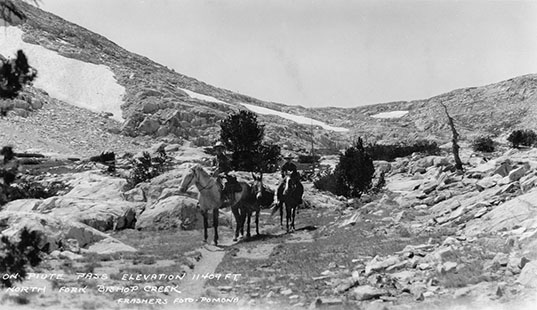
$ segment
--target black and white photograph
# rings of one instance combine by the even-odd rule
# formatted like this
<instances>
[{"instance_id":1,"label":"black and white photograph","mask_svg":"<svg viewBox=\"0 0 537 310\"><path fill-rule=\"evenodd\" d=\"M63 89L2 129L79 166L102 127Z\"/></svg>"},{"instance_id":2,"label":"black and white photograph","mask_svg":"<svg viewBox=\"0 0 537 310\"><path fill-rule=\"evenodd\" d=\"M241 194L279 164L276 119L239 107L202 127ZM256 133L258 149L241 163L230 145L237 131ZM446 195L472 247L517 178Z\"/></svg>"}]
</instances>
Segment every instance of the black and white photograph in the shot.
<instances>
[{"instance_id":1,"label":"black and white photograph","mask_svg":"<svg viewBox=\"0 0 537 310\"><path fill-rule=\"evenodd\" d=\"M204 310L301 310L503 310L537 310L537 1L527 0L9 0L0 0L0 310Z\"/></svg>"}]
</instances>

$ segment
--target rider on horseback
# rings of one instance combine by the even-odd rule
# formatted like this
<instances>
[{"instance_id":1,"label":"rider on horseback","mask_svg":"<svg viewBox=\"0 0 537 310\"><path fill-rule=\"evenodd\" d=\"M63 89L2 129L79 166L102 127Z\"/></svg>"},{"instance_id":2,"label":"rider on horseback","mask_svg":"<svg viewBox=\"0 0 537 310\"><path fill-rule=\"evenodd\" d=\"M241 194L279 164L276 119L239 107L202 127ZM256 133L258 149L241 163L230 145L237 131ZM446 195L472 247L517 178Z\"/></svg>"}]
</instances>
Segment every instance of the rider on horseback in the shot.
<instances>
[{"instance_id":1,"label":"rider on horseback","mask_svg":"<svg viewBox=\"0 0 537 310\"><path fill-rule=\"evenodd\" d=\"M222 191L222 198L223 202L227 202L233 192L240 192L242 189L235 176L229 175L229 172L232 170L231 165L231 161L225 153L225 148L222 142L218 141L213 147L216 153L215 164L216 168L213 175L217 180L220 187ZM227 185L224 187L222 182L222 178L225 178Z\"/></svg>"},{"instance_id":2,"label":"rider on horseback","mask_svg":"<svg viewBox=\"0 0 537 310\"><path fill-rule=\"evenodd\" d=\"M283 194L285 183L285 177L290 174L292 178L299 178L299 174L297 170L297 167L292 161L295 157L290 153L283 157L287 161L282 165L281 169L281 173L282 179L278 187L277 192L277 199L276 204L280 204L282 203L281 199Z\"/></svg>"}]
</instances>

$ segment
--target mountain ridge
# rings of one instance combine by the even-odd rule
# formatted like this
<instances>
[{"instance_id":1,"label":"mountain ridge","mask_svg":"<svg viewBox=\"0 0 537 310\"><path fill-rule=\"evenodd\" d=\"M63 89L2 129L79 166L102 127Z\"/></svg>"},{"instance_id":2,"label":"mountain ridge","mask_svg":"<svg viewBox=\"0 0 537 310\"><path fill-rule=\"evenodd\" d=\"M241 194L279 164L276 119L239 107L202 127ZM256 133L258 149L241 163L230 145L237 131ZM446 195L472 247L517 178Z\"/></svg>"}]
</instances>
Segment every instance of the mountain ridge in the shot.
<instances>
[{"instance_id":1,"label":"mountain ridge","mask_svg":"<svg viewBox=\"0 0 537 310\"><path fill-rule=\"evenodd\" d=\"M28 16L28 20L19 27L24 31L23 40L57 52L62 56L109 67L115 75L118 84L126 88L121 108L125 119L119 130L124 134L133 137L143 135L154 137L171 136L191 140L197 145L208 145L218 139L218 121L244 107L241 103L250 104L278 111L325 121L328 125L349 128L349 133L338 133L311 126L298 124L272 115L258 115L259 120L266 126L266 136L269 141L280 144L292 149L310 149L312 137L317 148L339 149L359 135L371 142L392 143L406 140L429 139L444 143L451 139L444 112L437 103L445 103L454 118L462 139L471 139L479 135L491 135L502 138L510 131L519 128L535 129L537 76L529 74L482 86L456 89L427 99L389 102L349 108L331 107L309 108L262 100L211 85L157 63L147 57L130 52L104 37L26 3L15 0ZM372 117L380 112L409 111L403 117L379 119ZM223 104L192 98L183 89L212 97L228 104Z\"/></svg>"}]
</instances>

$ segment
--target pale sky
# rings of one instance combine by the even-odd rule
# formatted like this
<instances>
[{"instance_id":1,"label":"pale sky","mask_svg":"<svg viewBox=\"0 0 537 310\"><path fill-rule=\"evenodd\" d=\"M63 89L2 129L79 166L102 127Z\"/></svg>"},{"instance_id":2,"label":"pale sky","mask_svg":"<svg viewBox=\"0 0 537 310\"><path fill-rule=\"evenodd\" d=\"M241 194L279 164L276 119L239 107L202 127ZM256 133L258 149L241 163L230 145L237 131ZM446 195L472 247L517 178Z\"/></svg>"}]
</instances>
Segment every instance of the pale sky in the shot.
<instances>
[{"instance_id":1,"label":"pale sky","mask_svg":"<svg viewBox=\"0 0 537 310\"><path fill-rule=\"evenodd\" d=\"M333 106L348 107L402 100L424 99L458 88L485 85L518 76L537 72L537 1L496 1L473 0L469 1L339 0L82 0L41 0L40 7L104 36L130 51L140 54L179 72L210 84L264 100L309 107Z\"/></svg>"}]
</instances>

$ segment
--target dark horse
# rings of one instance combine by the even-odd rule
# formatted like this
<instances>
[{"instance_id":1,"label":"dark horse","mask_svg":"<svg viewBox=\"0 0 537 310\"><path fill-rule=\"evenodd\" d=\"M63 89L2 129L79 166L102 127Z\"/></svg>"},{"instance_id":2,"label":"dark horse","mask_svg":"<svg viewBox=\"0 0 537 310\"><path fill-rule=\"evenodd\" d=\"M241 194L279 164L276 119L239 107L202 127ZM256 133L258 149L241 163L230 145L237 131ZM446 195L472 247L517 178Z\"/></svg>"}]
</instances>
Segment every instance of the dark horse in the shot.
<instances>
[{"instance_id":1,"label":"dark horse","mask_svg":"<svg viewBox=\"0 0 537 310\"><path fill-rule=\"evenodd\" d=\"M247 236L250 236L250 226L251 216L254 211L256 212L256 219L255 217L256 225L256 232L259 236L259 228L258 230L259 223L259 219L260 209L263 207L267 207L271 206L274 200L274 192L263 185L263 176L261 172L259 177L258 177L252 173L252 176L254 180L252 184L252 190L254 194L256 203L253 207L249 209L246 215L247 217Z\"/></svg>"},{"instance_id":2,"label":"dark horse","mask_svg":"<svg viewBox=\"0 0 537 310\"><path fill-rule=\"evenodd\" d=\"M283 183L283 190L280 197L278 197L280 203L275 206L271 214L273 214L280 210L280 222L282 222L282 204L285 204L286 214L286 229L288 233L291 230L295 231L295 224L294 226L295 219L296 209L298 205L302 202L302 197L304 189L300 181L300 178L298 173L295 172L286 176Z\"/></svg>"},{"instance_id":3,"label":"dark horse","mask_svg":"<svg viewBox=\"0 0 537 310\"><path fill-rule=\"evenodd\" d=\"M258 177L252 174L254 181L251 186L245 182L239 182L242 189L240 192L236 192L232 194L227 204L230 205L237 224L234 239L232 240L236 241L240 235L244 236L244 224L247 223L246 237L251 237L250 229L251 225L251 218L253 213L256 213L255 221L256 225L256 234L259 235L259 220L260 208L263 206L271 206L275 194L263 186L262 178L262 174ZM223 192L230 192L226 187Z\"/></svg>"},{"instance_id":4,"label":"dark horse","mask_svg":"<svg viewBox=\"0 0 537 310\"><path fill-rule=\"evenodd\" d=\"M199 199L199 204L203 218L204 230L204 241L207 242L208 234L207 230L208 226L208 211L212 212L213 217L214 235L214 244L218 246L218 225L219 209L222 205L222 191L218 181L213 177L211 177L200 165L196 165L190 168L184 177L180 187L180 192L185 192L190 186L195 185L199 192L198 201Z\"/></svg>"}]
</instances>

